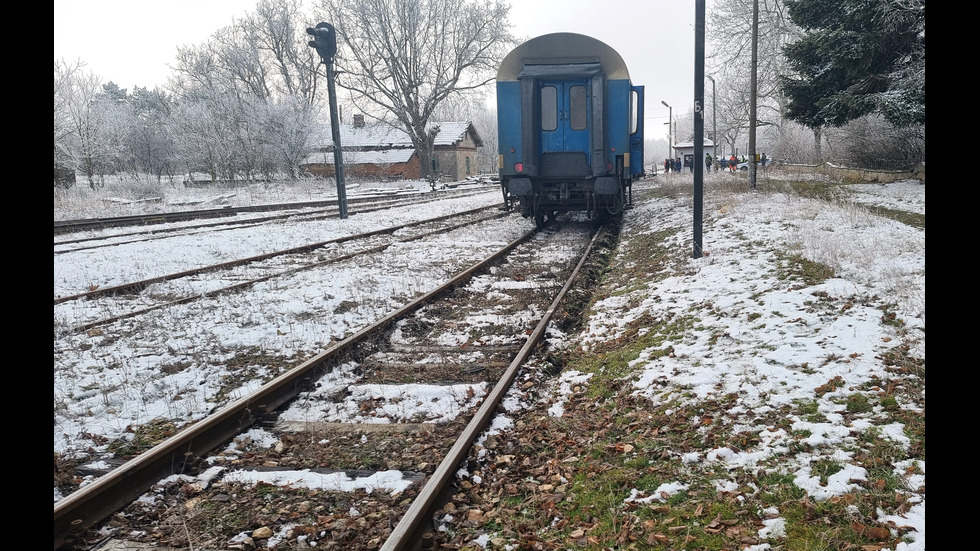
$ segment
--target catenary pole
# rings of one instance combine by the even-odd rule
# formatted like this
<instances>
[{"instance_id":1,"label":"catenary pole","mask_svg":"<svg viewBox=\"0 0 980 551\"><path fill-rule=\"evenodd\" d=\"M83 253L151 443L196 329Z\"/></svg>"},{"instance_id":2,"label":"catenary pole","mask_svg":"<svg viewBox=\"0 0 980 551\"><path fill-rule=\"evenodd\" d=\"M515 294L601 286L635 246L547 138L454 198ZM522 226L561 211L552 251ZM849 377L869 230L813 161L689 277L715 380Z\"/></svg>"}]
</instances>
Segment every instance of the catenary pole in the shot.
<instances>
[{"instance_id":1,"label":"catenary pole","mask_svg":"<svg viewBox=\"0 0 980 551\"><path fill-rule=\"evenodd\" d=\"M696 0L695 33L694 128L694 190L693 259L702 257L703 201L704 157L704 76L705 0Z\"/></svg>"},{"instance_id":2,"label":"catenary pole","mask_svg":"<svg viewBox=\"0 0 980 551\"><path fill-rule=\"evenodd\" d=\"M753 0L753 9L752 39L751 50L751 68L749 144L748 143L749 153L748 176L750 188L754 190L757 188L756 137L757 115L757 62L758 24L758 0Z\"/></svg>"},{"instance_id":3,"label":"catenary pole","mask_svg":"<svg viewBox=\"0 0 980 551\"><path fill-rule=\"evenodd\" d=\"M718 167L717 149L716 106L716 84L714 78L709 75L705 76L712 82L712 91L713 95L712 104L713 115L712 122L713 123L712 138L713 145L712 154L714 161L713 165L717 168L715 170L717 173Z\"/></svg>"}]
</instances>

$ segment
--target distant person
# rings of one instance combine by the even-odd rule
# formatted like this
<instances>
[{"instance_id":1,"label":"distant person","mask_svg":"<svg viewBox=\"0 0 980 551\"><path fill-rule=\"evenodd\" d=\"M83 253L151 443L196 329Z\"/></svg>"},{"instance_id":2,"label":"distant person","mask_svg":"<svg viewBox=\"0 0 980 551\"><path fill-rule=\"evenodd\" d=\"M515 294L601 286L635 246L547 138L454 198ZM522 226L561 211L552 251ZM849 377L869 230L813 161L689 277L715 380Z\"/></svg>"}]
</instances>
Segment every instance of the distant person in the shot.
<instances>
[{"instance_id":1,"label":"distant person","mask_svg":"<svg viewBox=\"0 0 980 551\"><path fill-rule=\"evenodd\" d=\"M731 172L735 171L738 163L736 157L732 155L729 160L729 167Z\"/></svg>"},{"instance_id":2,"label":"distant person","mask_svg":"<svg viewBox=\"0 0 980 551\"><path fill-rule=\"evenodd\" d=\"M705 160L705 164L707 172L711 172L712 162L712 158L710 154L711 153L706 153Z\"/></svg>"},{"instance_id":3,"label":"distant person","mask_svg":"<svg viewBox=\"0 0 980 551\"><path fill-rule=\"evenodd\" d=\"M669 159L665 159L664 162L664 170L665 174L670 172L670 161Z\"/></svg>"}]
</instances>

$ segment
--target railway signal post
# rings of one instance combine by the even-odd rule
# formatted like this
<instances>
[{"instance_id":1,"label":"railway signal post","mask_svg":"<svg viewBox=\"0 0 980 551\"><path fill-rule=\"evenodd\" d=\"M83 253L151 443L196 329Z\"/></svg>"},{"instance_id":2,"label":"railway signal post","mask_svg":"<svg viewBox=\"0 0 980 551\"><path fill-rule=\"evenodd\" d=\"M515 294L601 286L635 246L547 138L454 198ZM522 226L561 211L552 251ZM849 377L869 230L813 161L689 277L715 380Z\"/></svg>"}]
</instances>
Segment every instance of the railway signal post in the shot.
<instances>
[{"instance_id":1,"label":"railway signal post","mask_svg":"<svg viewBox=\"0 0 980 551\"><path fill-rule=\"evenodd\" d=\"M338 115L338 109L334 84L335 78L333 64L333 58L336 53L336 34L335 29L330 23L320 22L313 28L306 28L307 33L315 38L308 44L316 50L326 68L334 156L340 218L344 219L348 218L341 142Z\"/></svg>"}]
</instances>

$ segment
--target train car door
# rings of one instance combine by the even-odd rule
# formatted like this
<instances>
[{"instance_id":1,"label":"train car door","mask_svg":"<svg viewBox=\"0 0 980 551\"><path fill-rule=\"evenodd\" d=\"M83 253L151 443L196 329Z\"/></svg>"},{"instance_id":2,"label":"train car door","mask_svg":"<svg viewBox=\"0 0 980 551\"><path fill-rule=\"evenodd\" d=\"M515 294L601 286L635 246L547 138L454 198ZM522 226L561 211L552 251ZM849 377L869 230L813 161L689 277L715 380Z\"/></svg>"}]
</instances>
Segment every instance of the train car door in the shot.
<instances>
[{"instance_id":1,"label":"train car door","mask_svg":"<svg viewBox=\"0 0 980 551\"><path fill-rule=\"evenodd\" d=\"M644 161L644 86L631 86L631 105L630 114L631 118L630 127L630 173L633 178L637 178L641 177L645 174Z\"/></svg>"},{"instance_id":2,"label":"train car door","mask_svg":"<svg viewBox=\"0 0 980 551\"><path fill-rule=\"evenodd\" d=\"M554 81L546 81L542 83L540 91L541 112L541 154L556 152L584 152L586 156L586 164L590 162L588 158L590 150L589 130L591 121L589 98L589 80Z\"/></svg>"}]
</instances>

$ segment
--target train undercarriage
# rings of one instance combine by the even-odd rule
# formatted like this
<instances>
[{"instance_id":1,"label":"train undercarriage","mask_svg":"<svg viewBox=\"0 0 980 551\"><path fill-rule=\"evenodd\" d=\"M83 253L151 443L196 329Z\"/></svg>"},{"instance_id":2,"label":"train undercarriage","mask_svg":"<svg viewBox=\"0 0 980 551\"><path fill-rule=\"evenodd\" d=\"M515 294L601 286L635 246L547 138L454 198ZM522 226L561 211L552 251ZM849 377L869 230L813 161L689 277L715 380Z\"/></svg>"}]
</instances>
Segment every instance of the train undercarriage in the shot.
<instances>
[{"instance_id":1,"label":"train undercarriage","mask_svg":"<svg viewBox=\"0 0 980 551\"><path fill-rule=\"evenodd\" d=\"M543 227L547 222L552 221L560 214L567 212L584 212L590 220L602 220L621 214L628 205L632 203L631 190L631 182L615 177L604 177L594 180L562 180L554 181L517 178L501 182L505 208L519 212L525 218L533 217L537 227Z\"/></svg>"}]
</instances>

